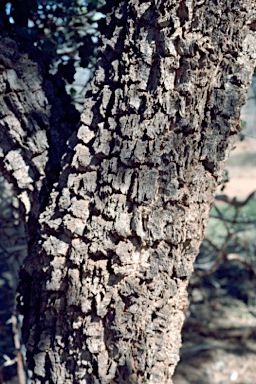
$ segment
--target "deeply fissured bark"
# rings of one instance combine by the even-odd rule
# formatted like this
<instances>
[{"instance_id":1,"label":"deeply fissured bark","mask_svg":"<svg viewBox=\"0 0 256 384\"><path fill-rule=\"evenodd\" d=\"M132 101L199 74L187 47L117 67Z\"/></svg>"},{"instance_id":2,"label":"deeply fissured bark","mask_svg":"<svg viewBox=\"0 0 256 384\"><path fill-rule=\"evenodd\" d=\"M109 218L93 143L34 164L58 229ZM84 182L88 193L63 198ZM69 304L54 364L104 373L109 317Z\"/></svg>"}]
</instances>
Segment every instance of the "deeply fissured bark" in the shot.
<instances>
[{"instance_id":1,"label":"deeply fissured bark","mask_svg":"<svg viewBox=\"0 0 256 384\"><path fill-rule=\"evenodd\" d=\"M65 83L56 76L52 76L48 74L39 51L35 52L31 49L30 55L22 51L21 46L8 36L0 37L0 112L1 116L0 125L0 170L13 185L19 199L23 215L23 219L28 222L27 230L28 238L34 237L39 215L44 209L48 199L48 194L52 187L53 182L57 180L60 170L60 159L67 150L66 140L73 132L80 115L70 103L70 99L65 92ZM32 54L38 57L38 64L30 58Z\"/></svg>"},{"instance_id":2,"label":"deeply fissured bark","mask_svg":"<svg viewBox=\"0 0 256 384\"><path fill-rule=\"evenodd\" d=\"M211 203L217 186L222 177L224 164L233 142L233 135L239 130L239 112L244 100L255 62L255 32L250 26L256 17L255 3L247 1L176 1L152 1L126 0L109 10L97 69L87 97L79 131L69 140L70 152L63 159L61 176L51 195L51 202L40 218L40 240L32 246L21 275L20 306L24 314L24 339L26 343L29 368L33 371L33 383L170 383L178 358L181 328L187 303L186 287L193 268L193 263L203 236Z\"/></svg>"}]
</instances>

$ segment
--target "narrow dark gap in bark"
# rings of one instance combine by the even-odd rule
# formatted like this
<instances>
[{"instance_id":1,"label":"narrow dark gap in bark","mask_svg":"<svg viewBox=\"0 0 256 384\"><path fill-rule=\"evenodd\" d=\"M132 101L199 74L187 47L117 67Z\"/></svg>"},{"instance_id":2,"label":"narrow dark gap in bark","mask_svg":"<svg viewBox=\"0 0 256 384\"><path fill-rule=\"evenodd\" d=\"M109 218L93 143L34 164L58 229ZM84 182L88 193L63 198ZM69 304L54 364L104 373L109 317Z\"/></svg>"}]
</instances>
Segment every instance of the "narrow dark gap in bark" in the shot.
<instances>
[{"instance_id":1,"label":"narrow dark gap in bark","mask_svg":"<svg viewBox=\"0 0 256 384\"><path fill-rule=\"evenodd\" d=\"M40 217L40 239L25 262L20 289L24 296L21 308L25 316L24 326L29 358L36 384L44 383L45 365L50 365L52 382L81 383L169 383L178 359L180 332L187 303L186 287L193 267L193 262L204 233L210 205L224 166L223 150L228 154L238 118L233 108L240 108L240 101L251 76L254 50L243 45L245 36L254 41L245 24L248 14L242 5L239 19L234 22L234 11L228 3L218 2L218 9L208 0L200 10L189 1L161 1L162 9L150 2L130 0L111 5L113 13L106 20L107 37L101 36L108 54L102 53L77 134L70 138L68 153L62 162L63 169L50 196L49 204ZM225 59L231 63L233 72L240 75L244 88L236 88L229 80L230 72L224 64L221 68L220 50ZM198 57L193 41L197 42L206 54L205 71L198 67ZM227 13L234 25L236 34L227 35ZM198 16L199 30L192 29L191 13ZM240 68L236 61L239 56L230 55L238 50L244 65ZM168 25L174 24L173 36L168 33ZM148 90L152 73L156 83ZM231 93L235 96L233 105L230 98ZM127 20L122 15L124 9L127 13ZM138 115L143 107L144 116ZM114 76L109 83L108 75ZM205 127L200 126L205 119Z\"/></svg>"}]
</instances>

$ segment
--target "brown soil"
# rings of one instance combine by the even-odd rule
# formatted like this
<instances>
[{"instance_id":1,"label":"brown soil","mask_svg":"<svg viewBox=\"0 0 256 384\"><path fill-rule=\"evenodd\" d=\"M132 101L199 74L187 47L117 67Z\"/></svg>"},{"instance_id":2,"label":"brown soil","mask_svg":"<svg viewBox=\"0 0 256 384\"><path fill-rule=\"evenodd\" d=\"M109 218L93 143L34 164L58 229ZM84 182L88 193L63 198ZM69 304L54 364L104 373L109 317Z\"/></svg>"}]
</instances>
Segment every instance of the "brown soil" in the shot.
<instances>
[{"instance_id":1,"label":"brown soil","mask_svg":"<svg viewBox=\"0 0 256 384\"><path fill-rule=\"evenodd\" d=\"M243 273L244 277L239 281L240 289L245 288L248 293L237 298L232 295L232 283L225 287L226 278L224 272L222 277L214 275L207 281L203 281L199 287L195 279L192 287L190 311L183 330L183 346L181 350L181 360L173 380L174 384L227 384L231 383L256 384L256 361L255 357L256 351L256 283L255 279L250 279L240 265L233 265L226 266L225 271L228 275L232 274L237 277ZM216 287L210 285L214 282Z\"/></svg>"},{"instance_id":2,"label":"brown soil","mask_svg":"<svg viewBox=\"0 0 256 384\"><path fill-rule=\"evenodd\" d=\"M256 138L246 138L242 141L237 141L234 150L231 152L230 157L227 163L227 168L229 175L229 182L226 184L224 192L231 197L243 197L249 194L256 189Z\"/></svg>"}]
</instances>

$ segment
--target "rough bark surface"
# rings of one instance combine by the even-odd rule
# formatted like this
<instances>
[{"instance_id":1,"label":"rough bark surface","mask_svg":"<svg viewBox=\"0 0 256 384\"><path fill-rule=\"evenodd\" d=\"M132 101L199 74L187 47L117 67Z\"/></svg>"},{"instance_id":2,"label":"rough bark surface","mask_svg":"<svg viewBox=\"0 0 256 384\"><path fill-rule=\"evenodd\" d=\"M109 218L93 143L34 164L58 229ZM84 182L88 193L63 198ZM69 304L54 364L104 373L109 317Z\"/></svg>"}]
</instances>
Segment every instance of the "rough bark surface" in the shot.
<instances>
[{"instance_id":1,"label":"rough bark surface","mask_svg":"<svg viewBox=\"0 0 256 384\"><path fill-rule=\"evenodd\" d=\"M216 188L222 177L224 164L233 142L233 136L239 129L239 112L244 100L256 59L255 47L256 43L254 23L256 16L256 5L253 1L171 0L154 1L124 0L111 10L106 20L105 34L96 72L88 94L78 133L69 141L70 151L63 159L61 176L51 195L51 202L40 218L40 239L32 248L21 273L20 307L24 314L24 340L26 344L28 364L33 373L33 383L101 384L114 383L172 383L171 377L178 360L181 328L187 304L186 288L206 225L209 210Z\"/></svg>"},{"instance_id":2,"label":"rough bark surface","mask_svg":"<svg viewBox=\"0 0 256 384\"><path fill-rule=\"evenodd\" d=\"M64 83L48 75L40 57L40 52L37 52L39 64L31 60L27 53L22 52L18 44L11 38L7 36L0 39L0 143L0 169L7 178L14 186L19 198L23 212L24 220L29 221L28 234L33 236L33 229L38 219L39 214L44 208L47 203L47 197L53 183L58 177L60 169L60 158L67 148L66 143L67 138L71 135L78 120L78 114L70 104L64 89ZM36 54L31 51L31 55Z\"/></svg>"}]
</instances>

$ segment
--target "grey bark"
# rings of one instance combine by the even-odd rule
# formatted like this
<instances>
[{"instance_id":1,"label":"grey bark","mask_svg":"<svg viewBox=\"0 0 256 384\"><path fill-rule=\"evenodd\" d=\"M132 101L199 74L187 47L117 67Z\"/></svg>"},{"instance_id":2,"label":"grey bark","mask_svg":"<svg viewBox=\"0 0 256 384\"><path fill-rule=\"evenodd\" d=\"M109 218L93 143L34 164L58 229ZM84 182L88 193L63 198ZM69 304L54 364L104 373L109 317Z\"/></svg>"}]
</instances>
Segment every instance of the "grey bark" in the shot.
<instances>
[{"instance_id":1,"label":"grey bark","mask_svg":"<svg viewBox=\"0 0 256 384\"><path fill-rule=\"evenodd\" d=\"M172 0L153 1L125 0L109 9L97 69L87 97L79 131L69 140L70 152L62 159L62 172L51 193L50 202L39 218L38 239L32 244L21 273L20 308L24 315L24 340L26 344L28 366L33 372L33 383L172 383L172 375L179 358L180 333L188 303L186 289L206 226L209 211L216 189L222 178L225 161L232 146L234 135L239 129L239 115L256 61L255 37L256 4L250 1Z\"/></svg>"},{"instance_id":2,"label":"grey bark","mask_svg":"<svg viewBox=\"0 0 256 384\"><path fill-rule=\"evenodd\" d=\"M72 133L76 123L79 119L78 113L70 103L70 100L65 93L64 82L47 74L47 69L42 60L35 62L35 54L40 57L39 52L34 52L30 49L29 53L23 52L19 41L15 42L12 37L6 36L0 39L0 128L0 170L13 185L19 198L23 219L29 223L27 227L29 238L34 236L39 214L46 207L48 195L53 183L57 180L60 169L60 159L67 149L66 141Z\"/></svg>"},{"instance_id":3,"label":"grey bark","mask_svg":"<svg viewBox=\"0 0 256 384\"><path fill-rule=\"evenodd\" d=\"M29 53L22 52L21 41L15 41L6 35L0 38L0 132L0 170L12 184L18 197L18 202L12 191L0 174L0 188L1 192L0 203L1 210L0 217L0 255L1 273L3 278L2 295L6 297L2 302L2 315L0 321L0 326L2 330L1 347L1 367L5 366L4 354L11 358L15 357L17 344L13 345L13 341L18 336L13 334L10 319L14 320L16 291L19 280L19 270L27 253L27 243L35 239L39 213L44 209L47 204L52 184L57 180L60 169L60 158L67 149L66 140L72 133L79 115L70 104L70 99L64 92L64 83L57 77L49 76L41 56L38 63L32 60L33 56L40 58L40 54L29 49ZM13 365L8 373L14 375L17 370ZM5 367L4 372L5 380L9 369ZM24 231L24 222L26 222L26 235Z\"/></svg>"}]
</instances>

